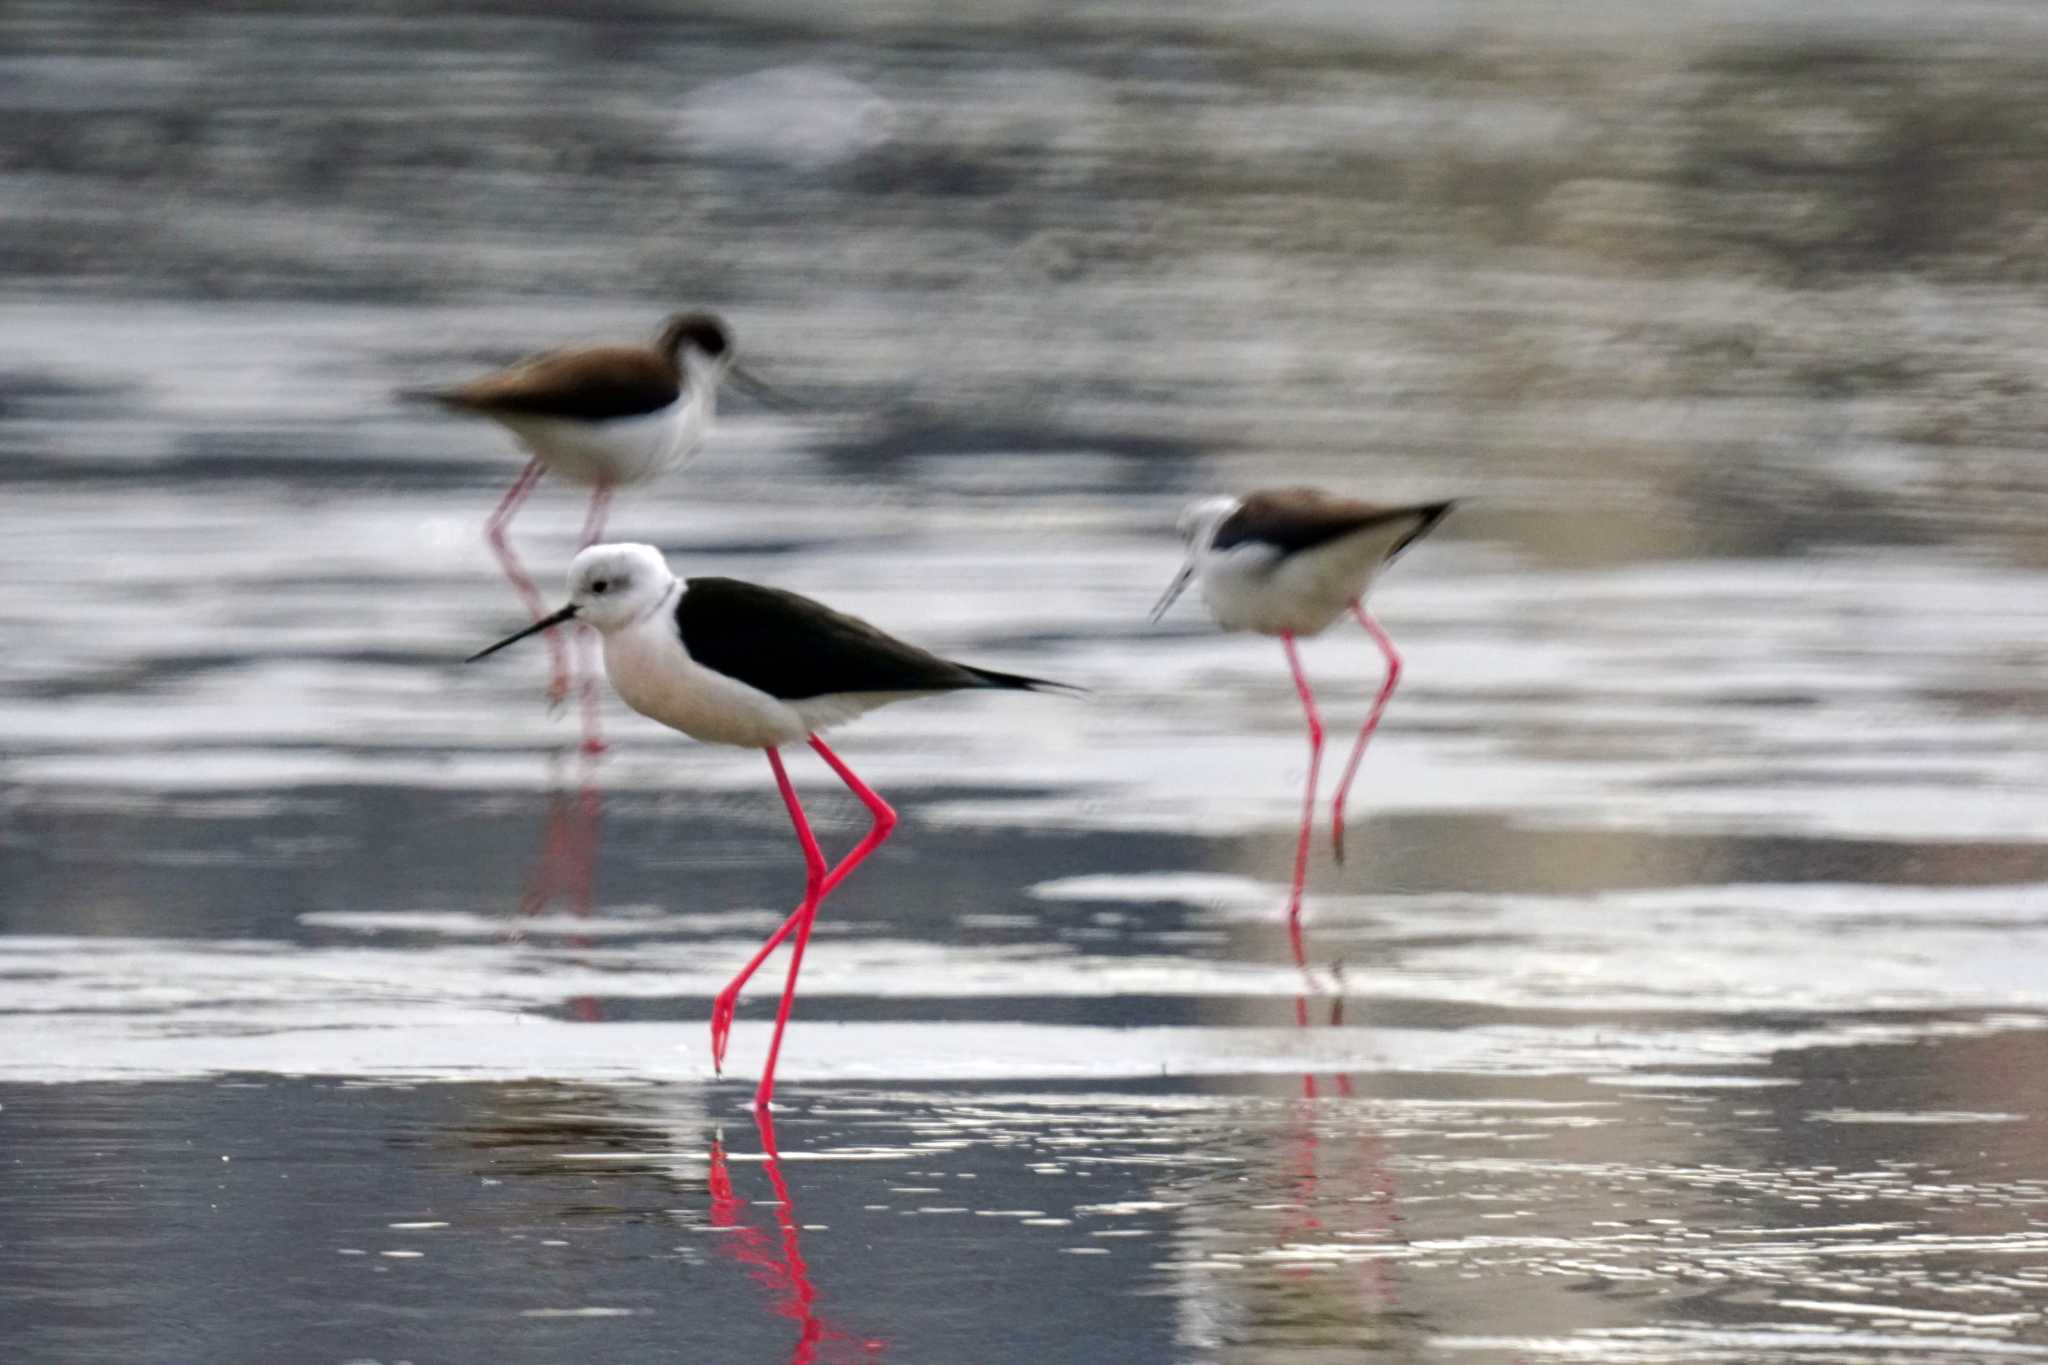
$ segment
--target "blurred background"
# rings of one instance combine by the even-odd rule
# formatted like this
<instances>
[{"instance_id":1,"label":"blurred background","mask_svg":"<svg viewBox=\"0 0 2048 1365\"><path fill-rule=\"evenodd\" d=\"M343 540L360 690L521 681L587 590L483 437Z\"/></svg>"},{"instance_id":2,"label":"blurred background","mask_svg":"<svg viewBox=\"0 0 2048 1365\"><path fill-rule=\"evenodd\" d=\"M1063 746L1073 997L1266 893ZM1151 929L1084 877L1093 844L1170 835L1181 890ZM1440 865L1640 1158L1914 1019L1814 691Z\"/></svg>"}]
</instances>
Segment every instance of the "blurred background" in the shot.
<instances>
[{"instance_id":1,"label":"blurred background","mask_svg":"<svg viewBox=\"0 0 2048 1365\"><path fill-rule=\"evenodd\" d=\"M0 1151L0 1347L19 1360L829 1360L2003 1360L2048 1355L2048 794L2041 263L2048 236L2048 12L2031 3L1359 4L97 4L0 6ZM1090 700L968 699L884 711L835 740L906 824L824 913L783 1062L777 1163L745 1112L772 998L744 1012L728 1081L712 1083L703 1042L710 997L801 889L800 863L759 756L689 744L608 704L612 753L588 763L543 703L543 653L457 663L522 621L481 530L524 458L500 432L391 401L552 345L641 335L693 305L726 316L750 365L805 402L786 412L734 397L688 472L620 495L612 534L662 545L679 573L727 573L805 591L946 653L1088 685ZM1386 501L1464 500L1375 592L1409 669L1355 789L1350 862L1314 867L1306 984L1281 928L1305 745L1280 650L1213 631L1192 599L1155 628L1144 615L1179 563L1173 517L1191 496L1294 482ZM1349 738L1381 676L1369 640L1340 628L1305 648L1334 733ZM545 481L512 532L547 597L558 595L585 496ZM829 843L850 843L865 821L807 756L792 763Z\"/></svg>"}]
</instances>

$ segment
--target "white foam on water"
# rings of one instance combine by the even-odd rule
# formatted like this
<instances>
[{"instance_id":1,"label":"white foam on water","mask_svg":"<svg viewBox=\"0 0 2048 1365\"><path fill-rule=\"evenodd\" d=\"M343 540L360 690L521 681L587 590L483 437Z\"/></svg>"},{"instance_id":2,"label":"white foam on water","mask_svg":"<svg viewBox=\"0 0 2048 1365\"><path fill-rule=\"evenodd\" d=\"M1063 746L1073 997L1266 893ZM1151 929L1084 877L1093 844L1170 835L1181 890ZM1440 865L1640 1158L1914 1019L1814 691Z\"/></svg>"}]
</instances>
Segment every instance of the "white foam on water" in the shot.
<instances>
[{"instance_id":1,"label":"white foam on water","mask_svg":"<svg viewBox=\"0 0 2048 1365\"><path fill-rule=\"evenodd\" d=\"M1931 1332L1846 1330L1823 1326L1715 1328L1675 1323L1653 1327L1593 1329L1571 1336L1440 1335L1430 1338L1430 1346L1440 1352L1514 1353L1515 1357L1596 1362L1600 1365L1650 1365L1654 1362L1744 1362L1771 1359L1834 1361L2033 1359L2048 1357L2048 1346L1969 1335L1946 1335Z\"/></svg>"},{"instance_id":2,"label":"white foam on water","mask_svg":"<svg viewBox=\"0 0 2048 1365\"><path fill-rule=\"evenodd\" d=\"M1980 886L1892 886L1847 882L1694 884L1569 895L1457 893L1397 894L1311 894L1304 905L1310 948L1318 970L1341 961L1347 995L1418 997L1492 1006L1737 1013L1761 1010L2048 1009L2048 978L2035 965L2048 957L2048 883ZM1286 887L1231 874L1144 872L1072 875L1040 883L1030 890L1035 899L1127 906L1139 926L1148 908L1164 904L1193 907L1205 924L1278 926L1284 911Z\"/></svg>"},{"instance_id":3,"label":"white foam on water","mask_svg":"<svg viewBox=\"0 0 2048 1365\"><path fill-rule=\"evenodd\" d=\"M0 1016L0 1080L140 1079L242 1072L417 1079L682 1080L709 1076L704 1022L576 1022L535 1012L583 999L709 997L743 945L709 955L701 941L567 949L458 940L441 946L304 948L273 942L23 937L0 939L0 975L9 981L8 1011ZM1291 1000L1301 987L1293 969L1270 964L1103 958L852 939L823 946L806 962L809 1009L784 1065L786 1077L815 1080L989 1080L1374 1070L1581 1076L1615 1085L1716 1088L1769 1082L1743 1073L1781 1051L2048 1027L2039 1014L1881 1024L1855 1019L1788 1030L1735 1020L1712 1026L1619 1028L1558 1015L1554 1022L1437 1028L1369 1027L1276 1028L1228 1023L1236 1007L1218 1008L1220 1024L1127 1028L968 1020L941 1023L847 1022L829 1018L833 996L929 998L936 987L953 997L1055 993L1106 998L1136 993L1259 994ZM766 1023L738 1024L730 1066L743 1073L765 1044Z\"/></svg>"}]
</instances>

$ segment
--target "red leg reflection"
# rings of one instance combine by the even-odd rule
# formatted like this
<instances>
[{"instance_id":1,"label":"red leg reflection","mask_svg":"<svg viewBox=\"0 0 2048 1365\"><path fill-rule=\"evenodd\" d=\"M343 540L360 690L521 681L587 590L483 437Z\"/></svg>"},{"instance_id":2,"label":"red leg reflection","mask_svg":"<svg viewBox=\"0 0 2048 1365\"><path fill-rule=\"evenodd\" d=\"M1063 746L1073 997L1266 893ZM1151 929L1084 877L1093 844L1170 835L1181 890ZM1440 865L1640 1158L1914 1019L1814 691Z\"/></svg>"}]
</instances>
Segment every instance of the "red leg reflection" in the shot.
<instances>
[{"instance_id":1,"label":"red leg reflection","mask_svg":"<svg viewBox=\"0 0 2048 1365\"><path fill-rule=\"evenodd\" d=\"M1295 1122L1287 1139L1293 1160L1288 1178L1290 1215L1278 1233L1279 1246L1325 1241L1355 1251L1362 1236L1391 1246L1397 1242L1401 1217L1396 1208L1396 1191L1388 1166L1384 1140L1369 1128L1359 1134L1352 1163L1342 1159L1352 1148L1324 1128L1357 1121L1355 1108L1318 1103L1315 1075L1303 1074L1304 1100L1293 1107ZM1357 1257L1355 1271L1361 1327L1386 1318L1399 1307L1398 1263L1382 1256ZM1333 992L1326 1025L1333 1028L1344 1026L1343 964L1333 962L1329 970ZM1344 1100L1354 1099L1353 1077L1339 1072L1334 1078L1338 1095ZM1303 1263L1289 1266L1284 1273L1299 1279L1328 1272Z\"/></svg>"},{"instance_id":2,"label":"red leg reflection","mask_svg":"<svg viewBox=\"0 0 2048 1365\"><path fill-rule=\"evenodd\" d=\"M724 1252L752 1268L752 1277L775 1295L775 1312L797 1323L799 1333L790 1360L792 1365L812 1365L825 1345L852 1341L844 1331L829 1325L819 1314L819 1297L801 1250L801 1230L790 1189L782 1171L772 1118L765 1109L757 1109L754 1116L762 1142L763 1166L775 1198L775 1216L780 1234L779 1249L762 1230L742 1221L741 1205L733 1187L722 1142L712 1143L709 1179L710 1223L712 1227L733 1230L718 1243ZM863 1360L875 1360L887 1347L884 1341L868 1339L856 1346Z\"/></svg>"},{"instance_id":3,"label":"red leg reflection","mask_svg":"<svg viewBox=\"0 0 2048 1365\"><path fill-rule=\"evenodd\" d=\"M1401 1217L1396 1206L1397 1191L1387 1167L1385 1140L1369 1129L1359 1134L1354 1149L1334 1126L1352 1120L1353 1112L1304 1100L1294 1106L1295 1121L1286 1139L1293 1161L1285 1177L1289 1212L1275 1239L1281 1248L1313 1243L1330 1245L1355 1254L1362 1244L1399 1245ZM1397 1311L1400 1298L1399 1263L1386 1256L1356 1256L1353 1265L1361 1326ZM1311 1266L1304 1260L1288 1264L1284 1272L1297 1280L1333 1272L1330 1268Z\"/></svg>"},{"instance_id":4,"label":"red leg reflection","mask_svg":"<svg viewBox=\"0 0 2048 1365\"><path fill-rule=\"evenodd\" d=\"M557 752L550 761L556 776L550 795L540 854L528 879L519 907L523 918L544 914L556 899L565 900L573 914L586 918L594 912L596 875L601 842L602 795L595 779L595 766L587 756L579 766L579 778L573 792L559 781L563 755ZM570 1000L569 1006L578 1019L595 1022L602 1017L597 999L581 995ZM572 948L589 948L589 938L578 935L567 940Z\"/></svg>"},{"instance_id":5,"label":"red leg reflection","mask_svg":"<svg viewBox=\"0 0 2048 1365\"><path fill-rule=\"evenodd\" d=\"M601 637L588 625L576 627L577 669L580 677L579 690L582 727L582 750L587 755L595 756L604 753L607 748L601 733L601 695L599 681L603 670Z\"/></svg>"},{"instance_id":6,"label":"red leg reflection","mask_svg":"<svg viewBox=\"0 0 2048 1365\"><path fill-rule=\"evenodd\" d=\"M1344 993L1344 969L1341 961L1334 961L1329 970L1333 993L1328 1024L1332 1029L1342 1027L1345 1002ZM1339 1094L1345 1098L1351 1098L1354 1094L1351 1076L1341 1071L1334 1076Z\"/></svg>"},{"instance_id":7,"label":"red leg reflection","mask_svg":"<svg viewBox=\"0 0 2048 1365\"><path fill-rule=\"evenodd\" d=\"M604 735L600 734L598 676L602 671L598 633L589 626L578 626L575 630L575 675L579 682L574 685L584 713L584 753L604 753ZM586 551L604 535L604 521L612 503L612 485L601 483L590 491L590 512L584 515L584 532L574 540L577 551Z\"/></svg>"},{"instance_id":8,"label":"red leg reflection","mask_svg":"<svg viewBox=\"0 0 2048 1365\"><path fill-rule=\"evenodd\" d=\"M580 766L574 791L560 781L561 754L550 759L556 778L551 791L541 850L520 902L522 916L541 915L556 898L565 898L574 914L587 917L594 911L596 870L601 839L602 793L596 782L594 766L586 759Z\"/></svg>"},{"instance_id":9,"label":"red leg reflection","mask_svg":"<svg viewBox=\"0 0 2048 1365\"><path fill-rule=\"evenodd\" d=\"M1379 648L1386 661L1385 677L1353 748L1339 783L1332 807L1332 834L1335 859L1341 864L1344 859L1344 811L1348 793L1370 741L1401 678L1403 661L1392 641L1359 601L1353 601L1351 610Z\"/></svg>"},{"instance_id":10,"label":"red leg reflection","mask_svg":"<svg viewBox=\"0 0 2048 1365\"><path fill-rule=\"evenodd\" d=\"M583 750L589 754L603 753L606 747L601 736L599 677L601 673L600 642L597 632L586 626L577 629L579 640L577 666L583 735ZM601 483L594 488L579 542L579 550L598 543L603 534L612 495L611 485Z\"/></svg>"},{"instance_id":11,"label":"red leg reflection","mask_svg":"<svg viewBox=\"0 0 2048 1365\"><path fill-rule=\"evenodd\" d=\"M506 533L511 520L541 478L545 468L537 459L530 462L486 522L487 540L504 573L534 621L538 621L548 613L537 589L510 545ZM549 651L551 670L548 694L551 704L558 705L567 697L569 689L567 659L560 629L550 629L542 635Z\"/></svg>"},{"instance_id":12,"label":"red leg reflection","mask_svg":"<svg viewBox=\"0 0 2048 1365\"><path fill-rule=\"evenodd\" d=\"M709 1198L709 1223L713 1228L730 1231L718 1244L721 1251L753 1269L751 1277L779 1295L788 1277L787 1269L772 1252L770 1242L763 1231L742 1221L742 1207L733 1187L721 1137L713 1141L710 1150L710 1169L707 1182ZM806 1359L801 1342L795 1360Z\"/></svg>"},{"instance_id":13,"label":"red leg reflection","mask_svg":"<svg viewBox=\"0 0 2048 1365\"><path fill-rule=\"evenodd\" d=\"M849 874L891 835L897 819L895 812L848 768L819 736L813 735L808 742L868 809L874 822L867 836L827 873L824 859L777 750L766 751L804 854L807 872L804 900L715 998L712 1022L712 1051L715 1069L721 1070L737 999L746 982L792 931L796 933L790 968L767 1058L756 1094L755 1105L762 1108L772 1102L774 1072L783 1034L792 1009L802 958L819 905Z\"/></svg>"},{"instance_id":14,"label":"red leg reflection","mask_svg":"<svg viewBox=\"0 0 2048 1365\"><path fill-rule=\"evenodd\" d=\"M1330 968L1333 994L1327 1026L1331 1028L1342 1028L1344 1005L1342 963L1333 963ZM1307 994L1298 994L1295 998L1297 1027L1306 1031L1310 1026ZM1313 1100L1319 1096L1319 1085L1315 1072L1302 1073L1303 1098ZM1333 1075L1338 1095L1349 1099L1353 1094L1352 1080L1349 1074L1340 1072ZM1308 970L1304 957L1299 960L1305 974Z\"/></svg>"},{"instance_id":15,"label":"red leg reflection","mask_svg":"<svg viewBox=\"0 0 2048 1365\"><path fill-rule=\"evenodd\" d=\"M791 1362L811 1361L826 1331L815 1313L817 1295L801 1252L799 1229L795 1220L791 1195L780 1166L780 1153L776 1144L772 1118L765 1107L757 1106L755 1113L764 1152L764 1167L776 1198L775 1214L782 1233L783 1257L787 1269L790 1291L782 1312L797 1319L801 1328L798 1346Z\"/></svg>"}]
</instances>

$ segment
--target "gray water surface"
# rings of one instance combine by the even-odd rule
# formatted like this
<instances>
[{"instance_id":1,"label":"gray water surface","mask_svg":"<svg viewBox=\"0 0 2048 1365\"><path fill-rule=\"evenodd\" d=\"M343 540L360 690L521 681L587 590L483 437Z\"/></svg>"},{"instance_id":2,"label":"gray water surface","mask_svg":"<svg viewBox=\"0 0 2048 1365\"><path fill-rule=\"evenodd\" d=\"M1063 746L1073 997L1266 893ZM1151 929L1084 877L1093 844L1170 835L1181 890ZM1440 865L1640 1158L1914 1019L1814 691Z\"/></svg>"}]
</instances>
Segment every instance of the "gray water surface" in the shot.
<instances>
[{"instance_id":1,"label":"gray water surface","mask_svg":"<svg viewBox=\"0 0 2048 1365\"><path fill-rule=\"evenodd\" d=\"M398 11L64 3L0 11L0 1356L28 1362L1018 1361L2004 1361L2048 1352L2048 559L2041 554L2045 35L2031 6L1828 5L1788 27L1772 8L1723 3L1657 17L1532 7L975 9L428 6ZM1084 684L1088 698L959 698L889 708L833 739L905 821L820 915L768 1134L749 1114L781 963L748 996L723 1078L708 1065L709 1001L802 890L797 849L760 755L691 744L605 702L611 752L587 761L543 703L543 651L457 662L521 622L479 529L519 462L501 433L392 404L389 395L568 339L637 334L678 305L717 306L799 412L732 402L688 475L621 495L611 532L661 545L678 570L776 582L965 659ZM1306 746L1279 648L1211 631L1193 601L1148 627L1190 496L1283 481L1464 504L1375 590L1408 671L1354 792L1347 863L1318 835L1300 971L1282 925ZM1379 685L1371 642L1341 628L1303 648L1340 745ZM551 596L583 522L581 494L543 483L514 538ZM829 849L858 839L864 815L808 754L790 763Z\"/></svg>"}]
</instances>

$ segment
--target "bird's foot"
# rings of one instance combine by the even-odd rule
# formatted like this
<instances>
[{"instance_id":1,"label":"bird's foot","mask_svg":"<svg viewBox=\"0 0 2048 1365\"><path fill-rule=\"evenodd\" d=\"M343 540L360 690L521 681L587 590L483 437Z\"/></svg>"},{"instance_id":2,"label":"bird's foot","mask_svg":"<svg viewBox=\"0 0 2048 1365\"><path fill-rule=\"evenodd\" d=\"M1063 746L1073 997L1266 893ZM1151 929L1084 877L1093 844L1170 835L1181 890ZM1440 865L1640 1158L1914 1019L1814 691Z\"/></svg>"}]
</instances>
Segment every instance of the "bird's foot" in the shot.
<instances>
[{"instance_id":1,"label":"bird's foot","mask_svg":"<svg viewBox=\"0 0 2048 1365\"><path fill-rule=\"evenodd\" d=\"M715 998L711 1026L711 1049L715 1075L722 1075L722 1064L727 1048L730 1030L736 1006L736 993L729 988Z\"/></svg>"}]
</instances>

